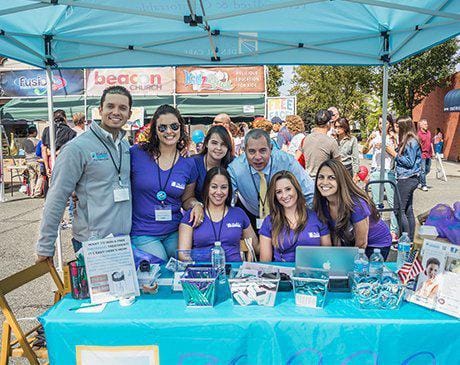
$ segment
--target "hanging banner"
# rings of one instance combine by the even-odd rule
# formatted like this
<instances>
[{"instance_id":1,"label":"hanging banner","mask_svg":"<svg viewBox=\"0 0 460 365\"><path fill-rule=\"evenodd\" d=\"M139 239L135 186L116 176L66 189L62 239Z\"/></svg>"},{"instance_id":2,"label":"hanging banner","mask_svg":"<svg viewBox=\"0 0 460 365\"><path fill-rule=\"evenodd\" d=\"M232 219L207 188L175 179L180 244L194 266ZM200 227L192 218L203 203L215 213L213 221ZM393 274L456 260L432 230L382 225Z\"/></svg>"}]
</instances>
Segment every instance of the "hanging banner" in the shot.
<instances>
[{"instance_id":1,"label":"hanging banner","mask_svg":"<svg viewBox=\"0 0 460 365\"><path fill-rule=\"evenodd\" d=\"M42 70L21 70L17 71L0 72L0 97L38 97L46 95L47 89L47 84L46 71ZM52 70L53 82L53 95L57 96L74 95L80 95L84 94L83 70Z\"/></svg>"},{"instance_id":2,"label":"hanging banner","mask_svg":"<svg viewBox=\"0 0 460 365\"><path fill-rule=\"evenodd\" d=\"M264 70L263 66L257 66L253 67L176 67L176 91L178 94L183 93L202 93L206 94L215 93L264 93L265 89Z\"/></svg>"},{"instance_id":3,"label":"hanging banner","mask_svg":"<svg viewBox=\"0 0 460 365\"><path fill-rule=\"evenodd\" d=\"M278 117L284 121L287 115L292 115L296 114L296 96L287 96L285 97L267 97L267 119L271 121L274 117Z\"/></svg>"},{"instance_id":4,"label":"hanging banner","mask_svg":"<svg viewBox=\"0 0 460 365\"><path fill-rule=\"evenodd\" d=\"M126 124L122 128L127 131L131 130L136 131L144 126L144 114L145 110L144 107L132 107L131 110L132 113ZM94 120L102 120L99 112L99 108L93 107L91 110L91 118L94 122Z\"/></svg>"},{"instance_id":5,"label":"hanging banner","mask_svg":"<svg viewBox=\"0 0 460 365\"><path fill-rule=\"evenodd\" d=\"M104 89L111 86L122 86L128 89L132 95L171 95L174 91L174 69L171 67L165 67L161 68L148 68L110 69L95 69L87 71L87 95L100 97Z\"/></svg>"}]
</instances>

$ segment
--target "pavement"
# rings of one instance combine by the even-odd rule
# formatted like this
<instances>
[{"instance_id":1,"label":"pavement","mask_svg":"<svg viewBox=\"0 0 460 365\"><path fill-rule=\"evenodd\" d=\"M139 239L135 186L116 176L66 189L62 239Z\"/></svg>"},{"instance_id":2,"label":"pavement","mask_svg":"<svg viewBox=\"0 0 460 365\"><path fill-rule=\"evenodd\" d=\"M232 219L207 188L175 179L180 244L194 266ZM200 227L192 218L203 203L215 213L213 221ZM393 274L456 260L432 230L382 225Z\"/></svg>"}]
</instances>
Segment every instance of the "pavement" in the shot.
<instances>
[{"instance_id":1,"label":"pavement","mask_svg":"<svg viewBox=\"0 0 460 365\"><path fill-rule=\"evenodd\" d=\"M7 201L0 204L0 255L1 259L0 272L0 280L33 264L35 259L35 245L37 240L44 202L44 199L31 199L19 192L16 186L13 198L7 190ZM427 178L427 183L431 187L427 193L417 189L414 196L414 207L415 215L425 212L440 202L452 205L455 201L460 201L460 163L444 162L448 182L436 180L435 171L436 166L433 160L432 171ZM53 302L51 281L42 278L12 293L8 294L7 298L17 317L23 319L19 322L28 328L33 322L26 319L33 318L46 310ZM65 260L71 260L73 252L70 241L71 233L68 228L62 232L63 251ZM10 364L27 364L27 361L11 361ZM370 164L365 159L362 164ZM3 321L3 317L0 313L0 321Z\"/></svg>"}]
</instances>

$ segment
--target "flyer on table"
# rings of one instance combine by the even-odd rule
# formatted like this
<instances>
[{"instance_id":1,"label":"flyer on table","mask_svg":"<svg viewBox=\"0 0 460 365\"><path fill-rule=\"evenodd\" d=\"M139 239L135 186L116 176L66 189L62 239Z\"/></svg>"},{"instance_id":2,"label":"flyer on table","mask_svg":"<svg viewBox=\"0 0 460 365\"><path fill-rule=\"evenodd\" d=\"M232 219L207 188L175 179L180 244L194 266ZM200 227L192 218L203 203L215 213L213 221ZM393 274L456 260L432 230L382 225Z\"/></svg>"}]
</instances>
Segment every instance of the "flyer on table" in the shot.
<instances>
[{"instance_id":1,"label":"flyer on table","mask_svg":"<svg viewBox=\"0 0 460 365\"><path fill-rule=\"evenodd\" d=\"M117 300L123 297L138 296L140 295L132 249L129 235L119 237L109 237L102 239L87 241L83 243L83 247L91 301L91 303L103 303Z\"/></svg>"}]
</instances>

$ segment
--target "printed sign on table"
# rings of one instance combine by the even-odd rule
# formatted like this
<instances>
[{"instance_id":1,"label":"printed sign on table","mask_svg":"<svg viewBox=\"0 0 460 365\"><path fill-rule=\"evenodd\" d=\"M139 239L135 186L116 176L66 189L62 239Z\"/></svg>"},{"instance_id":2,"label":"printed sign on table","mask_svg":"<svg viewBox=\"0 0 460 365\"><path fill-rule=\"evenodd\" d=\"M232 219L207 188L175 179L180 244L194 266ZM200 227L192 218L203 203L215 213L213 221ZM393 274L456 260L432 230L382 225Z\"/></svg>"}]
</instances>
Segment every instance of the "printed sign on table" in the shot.
<instances>
[{"instance_id":1,"label":"printed sign on table","mask_svg":"<svg viewBox=\"0 0 460 365\"><path fill-rule=\"evenodd\" d=\"M274 117L278 117L284 121L287 116L296 114L296 96L287 96L285 97L271 97L267 98L267 119L271 121Z\"/></svg>"},{"instance_id":2,"label":"printed sign on table","mask_svg":"<svg viewBox=\"0 0 460 365\"><path fill-rule=\"evenodd\" d=\"M264 70L263 66L256 66L254 67L180 67L176 68L176 92L185 94L190 93L201 93L205 94L218 93L262 93L265 91Z\"/></svg>"},{"instance_id":3,"label":"printed sign on table","mask_svg":"<svg viewBox=\"0 0 460 365\"><path fill-rule=\"evenodd\" d=\"M19 70L0 73L0 97L35 97L46 96L47 90L47 82L46 71L42 70ZM52 70L53 83L52 90L54 95L64 96L67 95L82 95L84 91L83 71L79 70Z\"/></svg>"},{"instance_id":4,"label":"printed sign on table","mask_svg":"<svg viewBox=\"0 0 460 365\"><path fill-rule=\"evenodd\" d=\"M153 68L105 69L98 69L88 70L87 77L87 95L100 97L104 89L108 87L117 85L122 86L128 89L132 95L171 95L174 91L174 69L171 67Z\"/></svg>"},{"instance_id":5,"label":"printed sign on table","mask_svg":"<svg viewBox=\"0 0 460 365\"><path fill-rule=\"evenodd\" d=\"M76 346L77 365L98 365L103 364L120 365L124 365L128 364L133 365L160 365L158 346L151 345L149 346Z\"/></svg>"},{"instance_id":6,"label":"printed sign on table","mask_svg":"<svg viewBox=\"0 0 460 365\"><path fill-rule=\"evenodd\" d=\"M98 304L117 300L121 298L140 295L132 248L129 236L121 236L119 237L108 237L103 239L93 240L83 242L83 246L86 269L91 300L91 303Z\"/></svg>"}]
</instances>

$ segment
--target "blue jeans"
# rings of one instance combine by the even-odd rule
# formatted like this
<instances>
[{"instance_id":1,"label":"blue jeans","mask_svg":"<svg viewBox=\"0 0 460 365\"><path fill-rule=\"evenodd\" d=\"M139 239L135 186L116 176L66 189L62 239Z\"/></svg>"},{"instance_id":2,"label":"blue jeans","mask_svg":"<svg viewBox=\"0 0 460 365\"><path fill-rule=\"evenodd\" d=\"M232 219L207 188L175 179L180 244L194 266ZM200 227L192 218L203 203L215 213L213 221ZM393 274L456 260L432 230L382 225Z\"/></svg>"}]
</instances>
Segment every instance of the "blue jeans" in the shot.
<instances>
[{"instance_id":1,"label":"blue jeans","mask_svg":"<svg viewBox=\"0 0 460 365\"><path fill-rule=\"evenodd\" d=\"M390 208L394 208L394 188L391 184L387 183L384 186L384 190L386 194L387 198L388 205ZM380 184L371 184L370 186L373 200L376 205L379 203L379 196ZM392 211L391 216L390 231L398 235L399 237L398 230L398 221L396 216ZM394 171L390 170L385 171L384 179L392 181L396 183L396 179L395 176ZM370 177L370 181L380 180L380 171L377 170L372 172Z\"/></svg>"},{"instance_id":2,"label":"blue jeans","mask_svg":"<svg viewBox=\"0 0 460 365\"><path fill-rule=\"evenodd\" d=\"M420 182L420 184L423 186L421 187L426 186L426 176L429 174L431 166L431 158L423 159L422 157L421 163Z\"/></svg>"},{"instance_id":3,"label":"blue jeans","mask_svg":"<svg viewBox=\"0 0 460 365\"><path fill-rule=\"evenodd\" d=\"M178 232L176 231L165 235L157 236L149 236L145 235L139 236L131 236L131 243L137 248L143 251L151 254L167 262L170 257L174 257L178 246Z\"/></svg>"}]
</instances>

